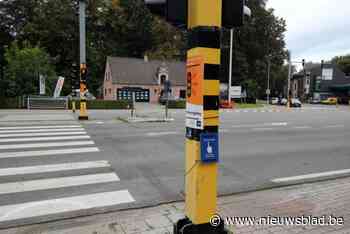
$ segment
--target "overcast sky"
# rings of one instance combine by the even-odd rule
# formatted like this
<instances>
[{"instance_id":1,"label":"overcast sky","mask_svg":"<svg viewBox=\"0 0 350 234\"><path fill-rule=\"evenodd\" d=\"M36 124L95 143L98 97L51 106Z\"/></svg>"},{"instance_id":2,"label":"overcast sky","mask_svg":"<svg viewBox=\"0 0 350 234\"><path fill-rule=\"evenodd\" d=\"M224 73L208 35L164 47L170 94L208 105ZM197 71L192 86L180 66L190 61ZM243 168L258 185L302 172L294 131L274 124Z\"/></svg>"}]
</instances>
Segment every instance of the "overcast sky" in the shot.
<instances>
[{"instance_id":1,"label":"overcast sky","mask_svg":"<svg viewBox=\"0 0 350 234\"><path fill-rule=\"evenodd\" d=\"M308 61L318 62L322 59L327 60L335 56L340 55L350 54L350 0L293 0L289 1L285 0L269 0L267 6L275 9L275 15L282 17L287 21L287 30L286 37L287 47L292 53L293 60L298 60L304 58Z\"/></svg>"}]
</instances>

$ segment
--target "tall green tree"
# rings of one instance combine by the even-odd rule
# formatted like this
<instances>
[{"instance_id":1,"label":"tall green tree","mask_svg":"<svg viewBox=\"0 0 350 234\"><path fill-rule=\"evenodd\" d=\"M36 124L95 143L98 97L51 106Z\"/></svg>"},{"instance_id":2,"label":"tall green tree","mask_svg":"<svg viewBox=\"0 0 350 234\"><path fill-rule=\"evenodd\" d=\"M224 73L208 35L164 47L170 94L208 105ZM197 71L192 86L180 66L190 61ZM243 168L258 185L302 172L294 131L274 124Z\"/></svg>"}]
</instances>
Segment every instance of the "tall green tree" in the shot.
<instances>
[{"instance_id":1,"label":"tall green tree","mask_svg":"<svg viewBox=\"0 0 350 234\"><path fill-rule=\"evenodd\" d=\"M341 70L349 76L350 76L350 53L349 55L341 56L337 56L332 59L332 63L334 63L338 65Z\"/></svg>"},{"instance_id":2,"label":"tall green tree","mask_svg":"<svg viewBox=\"0 0 350 234\"><path fill-rule=\"evenodd\" d=\"M56 75L55 74L54 68L51 64L49 55L42 49L39 47L33 47L28 43L24 43L23 47L20 47L18 43L14 41L5 53L5 58L7 62L7 66L5 72L6 79L1 85L5 96L13 97L17 96L39 94L39 75L43 75L46 79L47 94L52 94L52 92Z\"/></svg>"},{"instance_id":3,"label":"tall green tree","mask_svg":"<svg viewBox=\"0 0 350 234\"><path fill-rule=\"evenodd\" d=\"M286 24L284 19L275 16L273 9L266 9L266 0L249 0L248 5L252 12L252 18L245 18L245 23L243 27L235 30L234 43L234 50L233 75L232 79L234 84L242 84L247 87L250 91L251 96L260 97L264 97L267 86L267 80L268 60L271 60L271 87L274 94L276 88L278 93L284 91L280 79L280 72L283 67L284 62L287 57L287 52L285 48L285 38L284 34L286 30ZM229 58L229 31L224 31L223 38L224 57ZM228 65L222 76L228 75Z\"/></svg>"}]
</instances>

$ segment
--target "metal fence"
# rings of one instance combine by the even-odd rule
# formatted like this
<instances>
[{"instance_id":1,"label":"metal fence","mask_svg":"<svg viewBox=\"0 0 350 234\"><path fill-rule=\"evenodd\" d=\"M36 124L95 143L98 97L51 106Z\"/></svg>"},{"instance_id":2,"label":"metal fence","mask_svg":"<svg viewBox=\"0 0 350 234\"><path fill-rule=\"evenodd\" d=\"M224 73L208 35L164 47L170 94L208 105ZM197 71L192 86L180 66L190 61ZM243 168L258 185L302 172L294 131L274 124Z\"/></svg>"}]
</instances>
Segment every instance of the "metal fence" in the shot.
<instances>
[{"instance_id":1,"label":"metal fence","mask_svg":"<svg viewBox=\"0 0 350 234\"><path fill-rule=\"evenodd\" d=\"M68 109L68 105L69 101L68 97L63 97L55 98L51 97L33 96L28 96L27 101L27 108L28 110L33 109Z\"/></svg>"}]
</instances>

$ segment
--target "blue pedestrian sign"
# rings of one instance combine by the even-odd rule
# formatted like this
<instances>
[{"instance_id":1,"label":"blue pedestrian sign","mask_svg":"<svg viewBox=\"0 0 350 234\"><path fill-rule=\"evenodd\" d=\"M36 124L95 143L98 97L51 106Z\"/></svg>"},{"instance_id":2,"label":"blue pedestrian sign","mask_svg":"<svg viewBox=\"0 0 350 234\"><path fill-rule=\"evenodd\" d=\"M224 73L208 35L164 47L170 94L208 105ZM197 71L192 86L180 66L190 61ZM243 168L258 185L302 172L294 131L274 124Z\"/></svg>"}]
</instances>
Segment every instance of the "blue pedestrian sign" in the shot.
<instances>
[{"instance_id":1,"label":"blue pedestrian sign","mask_svg":"<svg viewBox=\"0 0 350 234\"><path fill-rule=\"evenodd\" d=\"M218 134L216 133L203 133L200 135L201 151L201 161L205 163L218 162L219 158L219 153Z\"/></svg>"}]
</instances>

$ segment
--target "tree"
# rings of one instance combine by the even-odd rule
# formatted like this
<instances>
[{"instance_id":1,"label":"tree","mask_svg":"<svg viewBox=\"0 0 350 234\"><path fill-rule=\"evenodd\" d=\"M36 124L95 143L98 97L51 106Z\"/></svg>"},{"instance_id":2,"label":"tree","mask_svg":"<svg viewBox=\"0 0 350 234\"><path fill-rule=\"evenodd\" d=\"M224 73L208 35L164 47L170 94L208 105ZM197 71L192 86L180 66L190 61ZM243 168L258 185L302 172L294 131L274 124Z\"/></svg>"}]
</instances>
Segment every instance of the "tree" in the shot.
<instances>
[{"instance_id":1,"label":"tree","mask_svg":"<svg viewBox=\"0 0 350 234\"><path fill-rule=\"evenodd\" d=\"M279 89L277 93L282 93L284 88L280 85L283 81L279 80L280 75L276 76L275 74L279 74L287 57L287 53L285 46L284 34L286 30L286 25L285 20L275 16L273 9L266 9L265 6L266 1L262 0L251 0L246 2L253 13L251 18L247 18L243 27L235 30L234 43L234 51L235 57L233 61L233 84L243 84L251 88L250 94L257 95L254 97L265 97L265 92L267 88L267 73L268 59L271 59L271 87L274 94L275 92L274 88ZM223 33L223 49L224 57L229 57L229 31ZM228 74L228 66L222 75ZM223 68L227 65L223 63ZM285 75L285 80L288 78Z\"/></svg>"},{"instance_id":2,"label":"tree","mask_svg":"<svg viewBox=\"0 0 350 234\"><path fill-rule=\"evenodd\" d=\"M337 64L342 71L349 76L350 76L350 53L349 55L341 56L337 56L332 59L332 63L333 63Z\"/></svg>"},{"instance_id":3,"label":"tree","mask_svg":"<svg viewBox=\"0 0 350 234\"><path fill-rule=\"evenodd\" d=\"M42 75L46 77L46 81L47 93L52 93L55 77L54 67L51 65L49 56L44 50L37 46L33 48L29 43L25 43L21 49L18 43L14 41L5 53L5 57L7 64L5 71L5 76L6 78L2 86L5 87L5 96L13 97L17 96L39 94L39 75Z\"/></svg>"}]
</instances>

